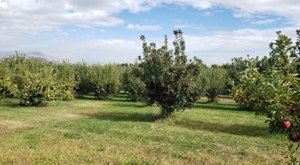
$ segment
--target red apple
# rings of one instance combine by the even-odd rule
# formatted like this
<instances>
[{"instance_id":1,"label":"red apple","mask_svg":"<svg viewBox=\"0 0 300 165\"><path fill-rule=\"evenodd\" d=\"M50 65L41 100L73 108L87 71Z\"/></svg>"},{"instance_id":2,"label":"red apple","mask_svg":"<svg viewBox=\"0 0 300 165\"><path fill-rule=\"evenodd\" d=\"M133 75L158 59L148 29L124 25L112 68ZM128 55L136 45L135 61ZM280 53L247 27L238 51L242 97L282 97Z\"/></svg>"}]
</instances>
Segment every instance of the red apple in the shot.
<instances>
[{"instance_id":1,"label":"red apple","mask_svg":"<svg viewBox=\"0 0 300 165\"><path fill-rule=\"evenodd\" d=\"M284 120L280 122L280 124L283 128L288 129L289 129L291 125L290 121L286 120Z\"/></svg>"},{"instance_id":2,"label":"red apple","mask_svg":"<svg viewBox=\"0 0 300 165\"><path fill-rule=\"evenodd\" d=\"M293 115L295 113L296 109L292 107L288 107L290 108L286 108L286 110L289 114Z\"/></svg>"},{"instance_id":3,"label":"red apple","mask_svg":"<svg viewBox=\"0 0 300 165\"><path fill-rule=\"evenodd\" d=\"M291 141L296 142L298 141L300 137L299 137L298 133L293 132L292 134L291 132L290 139Z\"/></svg>"}]
</instances>

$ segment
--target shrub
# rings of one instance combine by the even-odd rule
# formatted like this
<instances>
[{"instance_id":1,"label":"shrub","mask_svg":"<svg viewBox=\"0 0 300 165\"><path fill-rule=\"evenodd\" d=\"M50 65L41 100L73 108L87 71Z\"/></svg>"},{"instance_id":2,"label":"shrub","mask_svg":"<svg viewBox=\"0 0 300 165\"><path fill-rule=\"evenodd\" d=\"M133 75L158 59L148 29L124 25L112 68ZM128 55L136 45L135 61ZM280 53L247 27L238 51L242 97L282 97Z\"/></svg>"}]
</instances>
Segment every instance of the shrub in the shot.
<instances>
[{"instance_id":1,"label":"shrub","mask_svg":"<svg viewBox=\"0 0 300 165\"><path fill-rule=\"evenodd\" d=\"M171 115L172 112L186 109L187 107L191 107L200 95L199 84L195 83L196 78L199 74L199 67L197 62L195 61L188 62L187 57L185 54L185 42L183 38L181 30L174 31L175 38L173 43L174 47L174 50L169 50L168 48L167 37L165 37L165 44L160 48L156 48L156 44L152 43L148 44L144 36L141 36L141 40L143 41L143 57L140 64L143 71L142 78L145 83L146 87L146 94L149 103L156 103L160 106L161 110L161 117L165 118Z\"/></svg>"}]
</instances>

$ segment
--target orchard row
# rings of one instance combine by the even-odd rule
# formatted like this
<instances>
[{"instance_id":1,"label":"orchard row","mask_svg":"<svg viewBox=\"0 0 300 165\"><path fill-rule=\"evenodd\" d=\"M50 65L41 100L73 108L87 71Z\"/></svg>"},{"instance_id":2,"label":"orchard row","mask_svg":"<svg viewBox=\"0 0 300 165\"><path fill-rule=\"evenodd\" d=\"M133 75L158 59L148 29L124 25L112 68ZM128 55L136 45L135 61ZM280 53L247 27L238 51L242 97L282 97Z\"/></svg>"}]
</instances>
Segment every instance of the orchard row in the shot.
<instances>
[{"instance_id":1,"label":"orchard row","mask_svg":"<svg viewBox=\"0 0 300 165\"><path fill-rule=\"evenodd\" d=\"M121 91L128 93L128 99L132 101L143 101L149 104L157 103L162 108L162 117L168 117L173 111L182 110L193 105L198 98L206 95L211 102L216 102L218 95L228 90L223 89L229 81L226 70L220 66L214 66L210 68L204 65L200 59L187 60L184 50L186 46L180 30L175 33L176 38L173 43L175 50L168 50L167 37L165 40L165 45L157 49L155 43L148 44L143 36L142 37L144 52L144 58L133 64L126 64L122 65L112 64L103 65L97 64L89 65L85 63L72 64L67 62L55 62L39 58L29 57L17 53L9 57L4 58L0 60L0 97L11 97L20 99L20 105L31 106L45 106L47 101L60 100L68 101L74 99L75 96L86 95L93 95L97 99L106 99L111 95Z\"/></svg>"},{"instance_id":2,"label":"orchard row","mask_svg":"<svg viewBox=\"0 0 300 165\"><path fill-rule=\"evenodd\" d=\"M73 100L75 97L85 95L92 95L98 100L106 99L111 95L121 91L126 92L130 101L142 101L150 103L150 99L147 95L145 80L146 79L141 64L122 64L124 65L110 64L103 65L97 64L89 65L85 63L79 63L73 64L66 62L59 62L49 61L41 58L29 57L16 52L14 55L0 59L0 99L5 97L12 98L18 98L21 105L28 106L45 106L48 101L60 100L67 101ZM206 94L210 96L211 100L216 101L217 95L223 92L226 81L226 72L224 68L218 67L208 68L199 61L199 66L195 64L188 65L189 68L196 67L201 70L201 75L199 71L195 77L206 76L202 81L197 84L201 96ZM178 80L172 81L173 85L177 86L182 77L187 77L182 69L174 68L170 72L165 74L172 75L176 74ZM192 78L191 81L185 83L185 90L192 83L196 84Z\"/></svg>"}]
</instances>

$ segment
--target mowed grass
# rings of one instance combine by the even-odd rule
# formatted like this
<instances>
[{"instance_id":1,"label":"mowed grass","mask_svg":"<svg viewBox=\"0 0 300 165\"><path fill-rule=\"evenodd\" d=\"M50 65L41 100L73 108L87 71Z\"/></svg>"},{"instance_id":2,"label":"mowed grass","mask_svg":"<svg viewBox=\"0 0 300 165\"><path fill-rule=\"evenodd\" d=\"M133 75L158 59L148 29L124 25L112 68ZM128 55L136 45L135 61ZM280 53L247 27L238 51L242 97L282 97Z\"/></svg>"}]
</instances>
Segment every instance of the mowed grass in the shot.
<instances>
[{"instance_id":1,"label":"mowed grass","mask_svg":"<svg viewBox=\"0 0 300 165\"><path fill-rule=\"evenodd\" d=\"M0 164L281 164L285 162L283 154L287 149L288 144L283 136L270 134L264 117L257 117L253 113L240 110L233 100L223 98L219 104L207 104L203 100L196 103L194 107L183 112L176 113L172 118L165 120L156 120L160 108L153 106L147 106L142 103L128 102L125 95L116 95L109 101L99 101L88 97L68 102L51 102L48 107L20 107L17 100L11 99L0 100Z\"/></svg>"}]
</instances>

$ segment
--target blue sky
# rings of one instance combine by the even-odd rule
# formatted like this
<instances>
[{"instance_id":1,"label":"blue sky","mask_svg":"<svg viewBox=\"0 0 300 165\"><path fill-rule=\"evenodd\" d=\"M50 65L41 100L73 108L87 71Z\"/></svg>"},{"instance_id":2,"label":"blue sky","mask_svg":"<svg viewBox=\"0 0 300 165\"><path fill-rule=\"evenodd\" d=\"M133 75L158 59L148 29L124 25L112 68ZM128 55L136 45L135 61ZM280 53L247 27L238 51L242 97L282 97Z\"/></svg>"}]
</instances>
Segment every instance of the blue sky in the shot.
<instances>
[{"instance_id":1,"label":"blue sky","mask_svg":"<svg viewBox=\"0 0 300 165\"><path fill-rule=\"evenodd\" d=\"M268 44L275 39L275 32L280 29L286 34L294 37L294 31L300 26L300 18L296 15L300 13L300 2L293 0L282 1L278 0L257 2L230 0L225 1L217 0L154 0L150 1L146 0L102 0L94 1L74 0L64 0L54 3L49 0L26 0L22 1L12 0L0 0L0 52L0 56L7 55L14 51L58 60L67 59L72 62L83 61L90 63L118 63L133 62L142 52L139 36L143 34L151 41L161 43L165 34L172 40L172 31L179 28L183 30L187 45L187 53L189 57L197 56L207 64L220 64L230 62L231 58L243 56L266 56L269 51Z\"/></svg>"}]
</instances>

